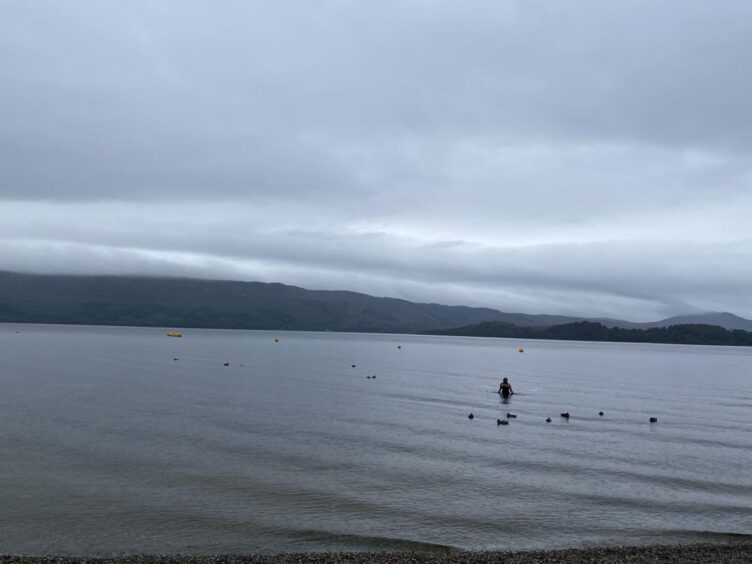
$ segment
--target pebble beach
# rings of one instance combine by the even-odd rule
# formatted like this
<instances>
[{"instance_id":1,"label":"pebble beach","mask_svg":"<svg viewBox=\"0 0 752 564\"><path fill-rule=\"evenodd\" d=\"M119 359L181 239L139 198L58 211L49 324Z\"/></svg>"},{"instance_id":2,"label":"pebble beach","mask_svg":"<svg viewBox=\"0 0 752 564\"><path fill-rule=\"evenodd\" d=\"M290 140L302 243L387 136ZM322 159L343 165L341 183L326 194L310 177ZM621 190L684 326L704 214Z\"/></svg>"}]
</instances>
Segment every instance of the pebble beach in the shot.
<instances>
[{"instance_id":1,"label":"pebble beach","mask_svg":"<svg viewBox=\"0 0 752 564\"><path fill-rule=\"evenodd\" d=\"M520 564L644 563L659 564L665 563L728 564L752 563L752 543L736 543L732 544L707 544L598 548L513 552L461 552L457 551L423 552L292 553L255 555L137 555L98 557L1 555L0 564L184 564L327 564L331 563L344 564Z\"/></svg>"}]
</instances>

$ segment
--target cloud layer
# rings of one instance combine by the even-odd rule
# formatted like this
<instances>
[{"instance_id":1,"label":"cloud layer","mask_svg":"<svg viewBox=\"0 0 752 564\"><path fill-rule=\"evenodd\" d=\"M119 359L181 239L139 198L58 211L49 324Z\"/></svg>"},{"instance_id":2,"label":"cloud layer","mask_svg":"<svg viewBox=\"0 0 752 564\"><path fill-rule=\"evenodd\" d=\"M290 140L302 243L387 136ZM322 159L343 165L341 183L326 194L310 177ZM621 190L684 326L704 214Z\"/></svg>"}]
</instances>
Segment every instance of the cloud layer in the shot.
<instances>
[{"instance_id":1,"label":"cloud layer","mask_svg":"<svg viewBox=\"0 0 752 564\"><path fill-rule=\"evenodd\" d=\"M567 5L531 2L479 2L470 9L455 2L194 2L76 2L44 5L11 0L0 7L0 268L40 272L142 273L279 281L314 288L352 289L416 300L491 306L510 311L605 315L640 320L697 310L729 310L752 318L752 103L752 73L745 72L752 47L752 7L746 2L579 2Z\"/></svg>"}]
</instances>

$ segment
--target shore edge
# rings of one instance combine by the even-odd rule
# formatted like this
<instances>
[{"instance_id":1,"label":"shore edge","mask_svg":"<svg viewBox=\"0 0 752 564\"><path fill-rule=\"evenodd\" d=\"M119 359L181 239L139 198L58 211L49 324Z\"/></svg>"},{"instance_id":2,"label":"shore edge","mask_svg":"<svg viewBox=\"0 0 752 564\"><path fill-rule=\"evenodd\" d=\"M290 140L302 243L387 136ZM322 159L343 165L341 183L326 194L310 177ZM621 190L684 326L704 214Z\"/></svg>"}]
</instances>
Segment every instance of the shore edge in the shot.
<instances>
[{"instance_id":1,"label":"shore edge","mask_svg":"<svg viewBox=\"0 0 752 564\"><path fill-rule=\"evenodd\" d=\"M724 563L733 564L752 563L752 542L746 543L635 546L508 552L457 551L431 552L320 552L267 554L165 555L156 554L97 556L47 556L0 555L0 564L75 564L79 563L104 564L118 563L129 564L286 564L320 563L355 564L505 564L632 563L676 563L711 564Z\"/></svg>"}]
</instances>

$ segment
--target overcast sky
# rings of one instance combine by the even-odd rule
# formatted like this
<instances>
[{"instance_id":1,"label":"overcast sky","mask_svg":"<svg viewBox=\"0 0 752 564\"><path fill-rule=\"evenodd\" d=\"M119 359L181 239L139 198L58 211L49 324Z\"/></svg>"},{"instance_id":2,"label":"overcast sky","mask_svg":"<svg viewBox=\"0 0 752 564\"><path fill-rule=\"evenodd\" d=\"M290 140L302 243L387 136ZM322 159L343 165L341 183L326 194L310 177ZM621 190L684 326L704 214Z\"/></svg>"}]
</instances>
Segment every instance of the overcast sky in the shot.
<instances>
[{"instance_id":1,"label":"overcast sky","mask_svg":"<svg viewBox=\"0 0 752 564\"><path fill-rule=\"evenodd\" d=\"M724 310L752 318L752 1L737 1L406 1L204 1L0 0L0 269L32 272L173 275L283 282L315 289L348 289L413 300L484 306L529 313L555 313L651 320L689 311Z\"/></svg>"}]
</instances>

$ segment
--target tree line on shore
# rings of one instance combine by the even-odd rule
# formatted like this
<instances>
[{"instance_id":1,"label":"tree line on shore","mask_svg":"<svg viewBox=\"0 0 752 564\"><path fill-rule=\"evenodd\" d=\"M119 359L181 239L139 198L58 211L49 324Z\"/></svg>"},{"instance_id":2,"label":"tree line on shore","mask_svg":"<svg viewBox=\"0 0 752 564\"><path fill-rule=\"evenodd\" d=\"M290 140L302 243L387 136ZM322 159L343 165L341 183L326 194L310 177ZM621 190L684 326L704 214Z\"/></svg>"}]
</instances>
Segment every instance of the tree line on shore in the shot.
<instances>
[{"instance_id":1,"label":"tree line on shore","mask_svg":"<svg viewBox=\"0 0 752 564\"><path fill-rule=\"evenodd\" d=\"M423 334L465 336L561 340L685 344L743 346L752 346L752 332L737 329L727 330L720 326L703 324L684 324L645 329L625 329L614 327L610 328L598 322L584 321L546 327L523 327L508 323L490 321L451 329L427 331Z\"/></svg>"}]
</instances>

